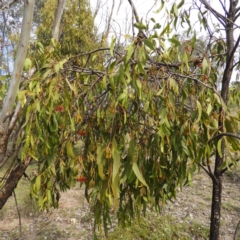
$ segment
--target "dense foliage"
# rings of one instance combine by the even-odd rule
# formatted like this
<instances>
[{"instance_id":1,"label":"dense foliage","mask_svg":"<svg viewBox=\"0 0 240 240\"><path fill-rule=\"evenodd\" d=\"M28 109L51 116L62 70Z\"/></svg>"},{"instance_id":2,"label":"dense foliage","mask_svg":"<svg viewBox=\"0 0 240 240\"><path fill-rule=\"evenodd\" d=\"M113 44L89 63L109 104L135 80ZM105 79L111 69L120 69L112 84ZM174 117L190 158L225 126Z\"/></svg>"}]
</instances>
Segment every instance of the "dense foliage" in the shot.
<instances>
[{"instance_id":1,"label":"dense foliage","mask_svg":"<svg viewBox=\"0 0 240 240\"><path fill-rule=\"evenodd\" d=\"M25 107L25 136L19 141L24 143L21 156L23 160L29 153L39 164L39 172L31 193L38 198L41 207L56 206L59 198L59 190L64 190L73 186L76 177L86 184L86 197L94 202L97 222L107 221L109 211L113 206L118 212L119 219L130 220L130 216L145 210L149 202L158 207L160 202L176 196L176 188L191 180L193 172L201 166L209 166L216 151L222 156L221 139L215 138L219 133L218 120L221 116L226 132L233 133L237 127L238 117L230 113L215 86L217 79L216 68L212 67L212 62L216 63L218 59L210 59L206 57L200 60L191 54L190 49L194 49L196 42L196 35L194 34L184 49L179 51L181 44L175 37L169 39L170 47L163 44L162 37L166 28L170 27L170 22L160 34L153 30L146 39L137 38L127 47L125 55L119 60L119 54L114 51L114 40L109 50L112 56L104 71L83 68L73 64L74 57L62 58L61 46L53 44L45 48L39 43L37 45L38 51L31 63L38 70L26 85L27 89L19 92L19 98ZM234 152L240 149L236 139L225 136L224 140L227 144L229 152ZM218 51L216 55L221 55L223 50L216 41L211 47L211 51ZM82 63L87 56L77 56ZM90 59L96 57L95 54L87 55ZM149 27L141 24L140 29ZM159 53L159 45L164 51ZM230 162L225 161L223 168Z\"/></svg>"},{"instance_id":2,"label":"dense foliage","mask_svg":"<svg viewBox=\"0 0 240 240\"><path fill-rule=\"evenodd\" d=\"M66 55L71 54L77 54L89 51L95 49L99 46L98 39L91 10L90 8L89 1L85 0L76 0L72 1L67 1L66 8L63 15L61 22L60 33L61 53ZM57 4L57 0L46 0L44 6L40 12L40 23L37 29L37 37L40 42L45 45L49 45L51 41L52 35L52 29L54 18L54 14Z\"/></svg>"},{"instance_id":3,"label":"dense foliage","mask_svg":"<svg viewBox=\"0 0 240 240\"><path fill-rule=\"evenodd\" d=\"M38 163L38 171L32 185L31 194L38 199L40 208L57 207L61 192L73 186L76 180L85 184L85 196L94 206L96 222L99 226L103 223L106 232L110 219L109 212L113 207L117 212L119 219L122 223L128 222L136 214L145 213L148 206L153 204L159 210L161 201L165 202L169 199L176 197L176 189L191 181L194 171L201 168L209 175L215 185L221 176L229 167L238 163L235 154L240 148L236 134L240 118L240 112L232 112L227 105L228 96L223 87L221 91L215 86L220 80L219 67L225 68L223 60L226 55L227 43L211 35L204 53L200 50L196 32L191 29L189 12L181 11L184 1L172 5L165 25L161 25L152 18L148 24L139 21L134 25L139 33L121 53L115 45L116 38L112 40L109 48L100 48L96 36L94 24L87 1L69 1L62 20L61 30L62 34L58 42L51 38L51 28L57 1L46 1L41 13L42 21L37 31L38 41L31 46L28 57L25 62L24 80L18 93L18 98L23 109L19 119L16 149L20 149L19 157L23 163L28 156ZM188 28L187 39L179 38L174 32L179 24ZM199 16L200 25L207 30L206 12ZM212 171L213 158L216 154L216 169ZM158 12L164 10L164 0L162 2ZM238 94L232 90L232 99ZM228 74L228 70L224 70L224 74Z\"/></svg>"}]
</instances>

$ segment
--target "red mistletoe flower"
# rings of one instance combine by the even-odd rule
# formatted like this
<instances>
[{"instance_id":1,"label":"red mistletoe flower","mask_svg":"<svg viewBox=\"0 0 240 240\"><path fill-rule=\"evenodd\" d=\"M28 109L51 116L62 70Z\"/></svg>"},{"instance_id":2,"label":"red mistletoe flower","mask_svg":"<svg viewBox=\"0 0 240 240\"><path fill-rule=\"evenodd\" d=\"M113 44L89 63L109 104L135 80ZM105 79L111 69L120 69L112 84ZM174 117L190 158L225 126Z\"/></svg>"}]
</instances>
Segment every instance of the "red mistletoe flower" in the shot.
<instances>
[{"instance_id":1,"label":"red mistletoe flower","mask_svg":"<svg viewBox=\"0 0 240 240\"><path fill-rule=\"evenodd\" d=\"M53 109L57 112L64 112L65 109L64 108L62 105L58 105L60 106L57 106Z\"/></svg>"},{"instance_id":2,"label":"red mistletoe flower","mask_svg":"<svg viewBox=\"0 0 240 240\"><path fill-rule=\"evenodd\" d=\"M81 177L77 177L76 180L78 182L87 182L88 181L87 177L83 176L79 176Z\"/></svg>"},{"instance_id":3,"label":"red mistletoe flower","mask_svg":"<svg viewBox=\"0 0 240 240\"><path fill-rule=\"evenodd\" d=\"M87 132L82 130L80 130L76 133L81 136L86 136L87 134Z\"/></svg>"}]
</instances>

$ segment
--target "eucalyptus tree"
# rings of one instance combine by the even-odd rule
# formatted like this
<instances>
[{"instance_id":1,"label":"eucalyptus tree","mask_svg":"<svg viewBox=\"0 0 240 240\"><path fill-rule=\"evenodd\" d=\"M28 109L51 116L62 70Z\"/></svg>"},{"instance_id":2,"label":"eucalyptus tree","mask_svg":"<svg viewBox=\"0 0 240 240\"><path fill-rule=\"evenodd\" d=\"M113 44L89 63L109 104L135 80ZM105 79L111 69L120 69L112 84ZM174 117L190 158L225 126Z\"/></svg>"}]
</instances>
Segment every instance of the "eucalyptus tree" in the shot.
<instances>
[{"instance_id":1,"label":"eucalyptus tree","mask_svg":"<svg viewBox=\"0 0 240 240\"><path fill-rule=\"evenodd\" d=\"M62 17L59 21L59 27L54 27L56 17L55 12L56 7L58 4L58 0L47 0L44 5L40 12L40 16L41 22L37 30L37 39L44 45L48 45L53 37L59 41L61 46L61 50L62 54L77 54L87 52L97 48L97 35L96 28L94 24L94 21L89 3L89 1L85 0L62 1L63 9ZM59 31L58 36L53 36L52 31L53 27ZM67 7L64 7L65 3Z\"/></svg>"},{"instance_id":2,"label":"eucalyptus tree","mask_svg":"<svg viewBox=\"0 0 240 240\"><path fill-rule=\"evenodd\" d=\"M202 168L212 180L213 188L210 239L219 239L220 218L221 214L222 176L231 167L236 165L238 160L231 156L240 150L239 137L236 133L239 123L239 112L233 114L228 107L229 87L233 71L239 69L239 62L234 60L239 46L240 37L234 38L234 31L240 29L236 22L239 16L240 8L237 1L230 1L226 4L219 0L223 13L216 11L206 0L192 1L194 8L187 11L183 0L165 8L165 1L162 0L158 12L167 11L165 24L160 25L153 17L151 23L143 23L139 18L133 2L129 0L135 16L135 27L140 34L134 36L124 52L119 53L114 38L109 47L98 47L94 51L89 38L83 38L84 46L76 44L86 24L81 16L68 20L65 15L71 8L70 4L62 13L62 19L59 32L63 32L63 40L59 39L51 40L51 26L41 25L38 31L39 41L31 48L25 63L25 74L19 90L18 84L14 89L18 90L18 107L14 108L14 103L8 112L3 106L0 118L2 125L0 148L4 163L8 157L5 143L12 132L15 136L13 162L4 178L0 198L0 209L4 205L20 178L31 161L38 161L38 172L32 181L31 193L38 201L40 208L57 207L61 192L73 186L77 180L85 185L85 197L94 204L95 221L107 231L107 224L111 222L109 213L112 208L116 211L121 223L130 222L132 217L146 212L148 205L153 205L160 210L160 202L176 197L178 186L183 187L192 177L196 169ZM196 48L198 43L190 22L190 10L198 8L200 25L208 36L207 48L199 57L190 50ZM172 30L178 31L179 23L193 33L188 39L186 47L182 49L183 41ZM218 24L211 25L207 18L212 14L226 34L226 38L218 38ZM215 84L219 81L218 66L224 68L220 93ZM54 23L54 14L47 14L47 9L43 8L46 23ZM7 130L5 126L11 119L13 125ZM79 5L81 1L74 0L70 2ZM83 29L78 30L80 18ZM56 4L51 0L49 7L53 4L56 9ZM74 37L65 36L66 31ZM97 59L100 64L92 64ZM102 58L107 51L108 57ZM8 92L13 89L10 84ZM3 105L9 106L6 100Z\"/></svg>"}]
</instances>

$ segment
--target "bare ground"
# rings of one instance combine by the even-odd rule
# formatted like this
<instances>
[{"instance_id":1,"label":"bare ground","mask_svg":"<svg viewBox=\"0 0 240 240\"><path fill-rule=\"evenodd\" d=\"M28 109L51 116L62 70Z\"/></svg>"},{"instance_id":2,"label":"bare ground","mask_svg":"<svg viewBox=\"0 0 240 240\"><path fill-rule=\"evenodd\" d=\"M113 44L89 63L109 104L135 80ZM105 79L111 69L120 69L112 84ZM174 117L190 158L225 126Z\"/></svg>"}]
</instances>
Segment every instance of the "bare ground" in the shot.
<instances>
[{"instance_id":1,"label":"bare ground","mask_svg":"<svg viewBox=\"0 0 240 240\"><path fill-rule=\"evenodd\" d=\"M60 202L59 209L55 209L47 213L36 214L35 210L23 205L19 205L20 211L24 213L22 220L23 237L20 239L33 240L48 240L93 240L93 214L90 210L90 207L84 199L84 192L78 186L74 189L63 193ZM179 192L177 198L173 203L169 203L164 209L163 214L169 214L175 216L179 222L187 222L191 224L191 221L196 221L200 223L204 226L209 226L209 222L211 207L211 183L205 174L201 173L196 175L190 186L185 187L182 192ZM223 188L221 230L221 240L232 240L233 238L235 229L240 218L240 171L234 171L234 173L229 173L225 175ZM13 197L0 212L0 239L19 239L19 221Z\"/></svg>"}]
</instances>

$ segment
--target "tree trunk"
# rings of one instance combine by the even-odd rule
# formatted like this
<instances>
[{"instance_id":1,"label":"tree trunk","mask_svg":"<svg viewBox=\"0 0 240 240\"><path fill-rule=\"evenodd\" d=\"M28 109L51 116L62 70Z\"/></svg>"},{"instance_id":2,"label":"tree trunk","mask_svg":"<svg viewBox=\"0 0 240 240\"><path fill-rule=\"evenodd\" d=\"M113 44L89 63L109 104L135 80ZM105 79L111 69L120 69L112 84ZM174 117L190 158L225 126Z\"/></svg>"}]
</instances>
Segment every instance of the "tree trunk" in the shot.
<instances>
[{"instance_id":1,"label":"tree trunk","mask_svg":"<svg viewBox=\"0 0 240 240\"><path fill-rule=\"evenodd\" d=\"M32 22L34 6L35 0L28 0L25 4L23 21L21 31L20 39L17 52L16 57L14 64L14 67L10 82L10 85L5 98L3 104L0 114L0 163L4 158L6 153L8 142L9 134L9 127L10 119L14 112L14 106L19 88L20 82L22 77L22 73L27 52Z\"/></svg>"},{"instance_id":2,"label":"tree trunk","mask_svg":"<svg viewBox=\"0 0 240 240\"><path fill-rule=\"evenodd\" d=\"M34 7L35 0L29 0L25 2L24 12L23 23L22 23L20 39L17 52L16 57L14 64L14 67L10 82L10 85L3 103L3 106L0 115L0 121L1 123L5 121L12 113L19 87L20 82L22 77L22 73L26 56L30 37Z\"/></svg>"},{"instance_id":3,"label":"tree trunk","mask_svg":"<svg viewBox=\"0 0 240 240\"><path fill-rule=\"evenodd\" d=\"M25 172L30 163L32 158L29 155L26 160L15 167L11 172L9 176L8 176L3 188L1 188L0 193L0 210L3 208L8 199L12 194L15 188L16 188L19 181Z\"/></svg>"},{"instance_id":4,"label":"tree trunk","mask_svg":"<svg viewBox=\"0 0 240 240\"><path fill-rule=\"evenodd\" d=\"M211 214L210 233L210 239L213 240L219 240L220 238L220 229L221 211L221 207L222 187L222 175L220 170L218 170L219 166L222 164L223 160L223 158L222 158L217 154L216 158L215 171L214 173L215 179L213 182L212 191L212 197Z\"/></svg>"},{"instance_id":5,"label":"tree trunk","mask_svg":"<svg viewBox=\"0 0 240 240\"><path fill-rule=\"evenodd\" d=\"M212 192L212 206L211 213L210 236L210 240L220 240L220 229L221 211L222 189L222 173L220 169L219 169L222 164L226 160L224 154L224 148L225 144L223 139L222 144L222 151L223 155L221 158L217 152L216 154L215 163L214 176ZM222 83L221 96L227 106L228 101L229 89L230 81L232 76L234 59L234 55L236 50L234 44L234 17L235 19L237 1L231 0L229 8L228 17L225 21L226 43L227 47L226 56L226 64L223 75L222 79ZM224 127L224 123L221 116L222 114L222 108L219 111L219 119L218 124L220 133L225 131Z\"/></svg>"},{"instance_id":6,"label":"tree trunk","mask_svg":"<svg viewBox=\"0 0 240 240\"><path fill-rule=\"evenodd\" d=\"M55 13L54 21L52 31L52 38L54 38L57 42L59 39L59 34L60 24L64 8L65 8L66 0L58 0L58 3Z\"/></svg>"},{"instance_id":7,"label":"tree trunk","mask_svg":"<svg viewBox=\"0 0 240 240\"><path fill-rule=\"evenodd\" d=\"M9 135L13 129L11 125L11 121L17 122L18 114L14 114L14 106L19 88L20 80L21 82L23 68L27 52L30 35L31 28L32 24L33 13L35 0L24 0L24 13L19 44L14 65L14 69L11 77L10 84L8 91L4 100L2 109L0 113L0 162L4 160L6 156L7 147L9 143ZM18 183L28 166L32 158L27 157L27 159L20 163L13 169L12 168L8 178L1 181L6 181L3 185L0 190L0 210L4 206L8 199L12 194ZM19 110L19 108L15 108L15 112Z\"/></svg>"}]
</instances>

